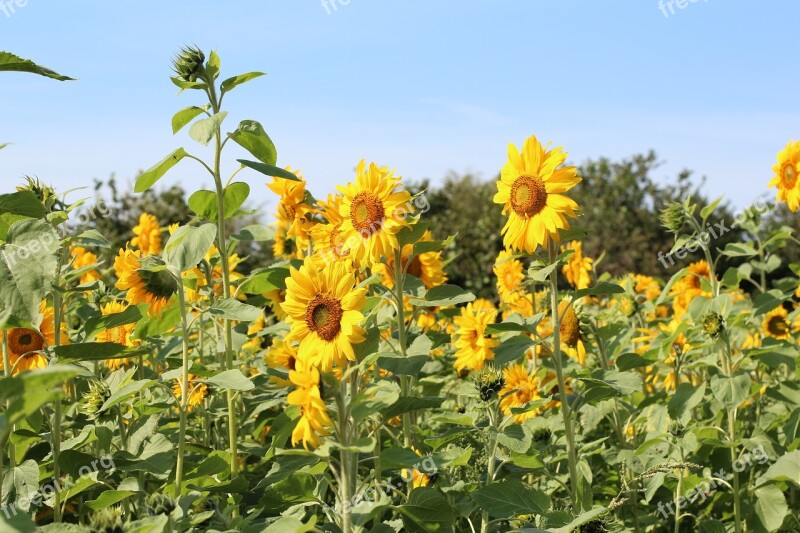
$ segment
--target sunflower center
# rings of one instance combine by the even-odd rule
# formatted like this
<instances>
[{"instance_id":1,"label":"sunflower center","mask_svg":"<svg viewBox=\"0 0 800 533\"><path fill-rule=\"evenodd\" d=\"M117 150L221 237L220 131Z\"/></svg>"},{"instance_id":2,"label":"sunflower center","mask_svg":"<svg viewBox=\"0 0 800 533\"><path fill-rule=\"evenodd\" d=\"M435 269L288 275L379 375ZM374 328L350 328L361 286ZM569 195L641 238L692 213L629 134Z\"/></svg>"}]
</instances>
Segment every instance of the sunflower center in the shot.
<instances>
[{"instance_id":1,"label":"sunflower center","mask_svg":"<svg viewBox=\"0 0 800 533\"><path fill-rule=\"evenodd\" d=\"M8 337L9 351L18 355L22 355L27 353L40 351L44 346L44 340L40 334L34 330L21 328L11 329Z\"/></svg>"},{"instance_id":2,"label":"sunflower center","mask_svg":"<svg viewBox=\"0 0 800 533\"><path fill-rule=\"evenodd\" d=\"M560 327L560 332L562 340L565 344L572 347L576 346L580 338L580 330L577 315L572 307L569 307L564 314Z\"/></svg>"},{"instance_id":3,"label":"sunflower center","mask_svg":"<svg viewBox=\"0 0 800 533\"><path fill-rule=\"evenodd\" d=\"M374 233L380 229L385 219L385 212L383 204L377 195L371 192L360 192L354 197L351 209L351 220L355 229L361 233Z\"/></svg>"},{"instance_id":4,"label":"sunflower center","mask_svg":"<svg viewBox=\"0 0 800 533\"><path fill-rule=\"evenodd\" d=\"M547 194L543 181L538 177L522 175L513 183L510 198L512 207L519 217L530 217L537 214L546 206Z\"/></svg>"},{"instance_id":5,"label":"sunflower center","mask_svg":"<svg viewBox=\"0 0 800 533\"><path fill-rule=\"evenodd\" d=\"M797 180L797 172L794 165L786 163L783 168L782 177L784 183L786 187L790 188L794 186Z\"/></svg>"},{"instance_id":6,"label":"sunflower center","mask_svg":"<svg viewBox=\"0 0 800 533\"><path fill-rule=\"evenodd\" d=\"M421 280L423 272L422 269L422 264L419 255L416 255L407 266L407 273Z\"/></svg>"},{"instance_id":7,"label":"sunflower center","mask_svg":"<svg viewBox=\"0 0 800 533\"><path fill-rule=\"evenodd\" d=\"M306 323L309 330L316 332L323 340L330 341L335 338L341 328L341 320L344 313L339 300L327 294L317 294L309 303L306 310Z\"/></svg>"},{"instance_id":8,"label":"sunflower center","mask_svg":"<svg viewBox=\"0 0 800 533\"><path fill-rule=\"evenodd\" d=\"M788 325L784 318L780 316L774 316L768 321L767 328L770 333L775 336L785 336L788 332Z\"/></svg>"}]
</instances>

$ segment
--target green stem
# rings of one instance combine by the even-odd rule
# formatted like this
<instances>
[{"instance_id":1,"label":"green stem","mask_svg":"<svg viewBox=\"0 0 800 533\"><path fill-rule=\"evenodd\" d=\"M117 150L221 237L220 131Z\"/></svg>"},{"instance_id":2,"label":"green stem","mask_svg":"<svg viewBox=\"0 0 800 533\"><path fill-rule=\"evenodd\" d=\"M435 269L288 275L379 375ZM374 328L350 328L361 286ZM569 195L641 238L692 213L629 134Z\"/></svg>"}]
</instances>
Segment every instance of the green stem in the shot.
<instances>
[{"instance_id":1,"label":"green stem","mask_svg":"<svg viewBox=\"0 0 800 533\"><path fill-rule=\"evenodd\" d=\"M553 325L553 361L557 377L561 407L561 411L564 422L568 453L568 464L570 480L570 496L573 510L576 514L579 510L577 492L578 483L577 468L577 459L572 422L572 414L567 398L560 341L560 332L561 320L558 313L558 302L557 269L553 269L550 275L551 308ZM549 250L551 263L556 261L557 253L554 243L550 243Z\"/></svg>"},{"instance_id":2,"label":"green stem","mask_svg":"<svg viewBox=\"0 0 800 533\"><path fill-rule=\"evenodd\" d=\"M51 426L52 440L52 448L54 468L54 501L53 510L55 523L60 523L62 519L61 498L61 471L60 462L61 440L62 412L61 397L59 394L55 400L54 420ZM57 265L53 294L54 316L54 343L56 347L61 345L61 326L63 319L63 298L61 293L58 289L61 283L61 270L65 254L69 252L66 247L59 255Z\"/></svg>"},{"instance_id":3,"label":"green stem","mask_svg":"<svg viewBox=\"0 0 800 533\"><path fill-rule=\"evenodd\" d=\"M497 435L499 431L499 403L498 400L489 412L489 416L491 427L495 430L491 433L487 449L488 454L487 459L487 474L484 486L491 484L495 476L495 469L497 450ZM483 511L481 518L481 533L488 533L490 521L488 511Z\"/></svg>"},{"instance_id":4,"label":"green stem","mask_svg":"<svg viewBox=\"0 0 800 533\"><path fill-rule=\"evenodd\" d=\"M348 425L349 411L347 397L347 382L343 380L339 387L337 400L338 406L338 426L339 440L342 447L340 454L340 482L339 484L342 514L342 529L343 533L352 533L351 498L352 500L351 485L351 454L348 448L350 444L350 433Z\"/></svg>"},{"instance_id":5,"label":"green stem","mask_svg":"<svg viewBox=\"0 0 800 533\"><path fill-rule=\"evenodd\" d=\"M182 369L180 381L181 397L179 404L180 417L179 428L179 437L178 452L176 468L176 488L175 493L177 498L181 496L184 468L186 441L187 415L189 396L188 378L189 366L189 331L184 288L182 280L178 278L178 293L181 317L181 323L183 336L182 343Z\"/></svg>"},{"instance_id":6,"label":"green stem","mask_svg":"<svg viewBox=\"0 0 800 533\"><path fill-rule=\"evenodd\" d=\"M674 499L675 510L674 533L680 533L680 522L681 514L680 503L683 486L684 471L682 468L678 475L678 483ZM685 462L684 461L684 453L682 448L680 453L681 457L681 463Z\"/></svg>"},{"instance_id":7,"label":"green stem","mask_svg":"<svg viewBox=\"0 0 800 533\"><path fill-rule=\"evenodd\" d=\"M733 485L735 532L742 533L740 490L741 489L739 476L733 467L737 459L736 430L736 408L730 408L727 410L728 426L728 435L731 445L730 454L733 473ZM727 333L723 333L724 337L723 361L724 369L729 378L733 378L733 364L731 354L730 338L728 337Z\"/></svg>"},{"instance_id":8,"label":"green stem","mask_svg":"<svg viewBox=\"0 0 800 533\"><path fill-rule=\"evenodd\" d=\"M398 339L401 357L407 357L407 334L406 330L403 291L404 281L404 274L402 262L402 251L399 246L395 253L394 276L394 294L397 311ZM412 448L411 429L411 414L407 412L402 414L402 424L405 448ZM411 385L409 376L402 375L401 378L401 392L402 396L409 396Z\"/></svg>"}]
</instances>

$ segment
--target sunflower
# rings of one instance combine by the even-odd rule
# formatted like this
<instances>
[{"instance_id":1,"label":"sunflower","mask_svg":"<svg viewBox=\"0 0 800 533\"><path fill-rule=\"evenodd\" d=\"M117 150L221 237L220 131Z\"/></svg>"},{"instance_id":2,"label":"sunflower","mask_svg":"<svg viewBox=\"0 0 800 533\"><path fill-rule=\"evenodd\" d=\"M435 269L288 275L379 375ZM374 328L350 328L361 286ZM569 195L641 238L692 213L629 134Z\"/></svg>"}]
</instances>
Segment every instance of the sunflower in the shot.
<instances>
[{"instance_id":1,"label":"sunflower","mask_svg":"<svg viewBox=\"0 0 800 533\"><path fill-rule=\"evenodd\" d=\"M538 246L547 244L549 240L558 241L558 231L571 228L566 217L574 217L578 207L577 203L563 194L580 182L574 166L561 167L568 155L559 147L547 152L534 135L525 141L522 154L512 142L508 149L508 160L502 169L500 179L497 183L498 192L494 197L494 202L503 205L503 213L510 215L502 231L506 248L533 253Z\"/></svg>"},{"instance_id":2,"label":"sunflower","mask_svg":"<svg viewBox=\"0 0 800 533\"><path fill-rule=\"evenodd\" d=\"M248 340L242 347L246 351L254 353L258 352L269 347L268 337L261 334L266 325L266 317L263 311L258 318L249 324L247 332Z\"/></svg>"},{"instance_id":3,"label":"sunflower","mask_svg":"<svg viewBox=\"0 0 800 533\"><path fill-rule=\"evenodd\" d=\"M788 318L788 312L784 307L780 306L772 310L766 314L762 322L761 331L764 337L771 337L776 339L789 340L796 328Z\"/></svg>"},{"instance_id":4,"label":"sunflower","mask_svg":"<svg viewBox=\"0 0 800 533\"><path fill-rule=\"evenodd\" d=\"M294 239L293 255L299 258L303 257L308 249L310 241L309 232L313 226L308 216L315 214L313 208L306 201L306 182L301 172L294 170L290 167L285 167L289 172L293 172L299 179L298 181L274 177L272 183L268 183L267 187L280 197L277 208L275 224L277 228L274 249L277 256L286 254L285 243L287 239Z\"/></svg>"},{"instance_id":5,"label":"sunflower","mask_svg":"<svg viewBox=\"0 0 800 533\"><path fill-rule=\"evenodd\" d=\"M443 263L440 251L425 252L417 255L413 255L414 244L408 244L403 247L401 254L402 267L409 274L420 280L427 289L447 283L447 276L443 270ZM373 266L373 272L381 274L383 285L390 289L394 289L395 256L388 256L385 263L378 263ZM423 235L418 242L433 242L431 231L425 231Z\"/></svg>"},{"instance_id":6,"label":"sunflower","mask_svg":"<svg viewBox=\"0 0 800 533\"><path fill-rule=\"evenodd\" d=\"M97 342L111 342L123 345L129 347L137 346L141 341L132 338L136 324L132 323L110 328L100 332L96 336ZM124 312L130 305L121 302L113 301L101 306L101 312L103 317ZM119 359L108 359L105 363L107 368L112 371L116 370L130 363L130 358L123 358Z\"/></svg>"},{"instance_id":7,"label":"sunflower","mask_svg":"<svg viewBox=\"0 0 800 533\"><path fill-rule=\"evenodd\" d=\"M580 325L580 320L573 304L571 306L569 301L565 300L558 305L558 313L561 320L559 331L561 344L569 356L577 360L581 365L585 365L586 361L586 350Z\"/></svg>"},{"instance_id":8,"label":"sunflower","mask_svg":"<svg viewBox=\"0 0 800 533\"><path fill-rule=\"evenodd\" d=\"M161 253L162 249L161 230L157 218L153 215L146 213L142 213L139 219L139 224L132 229L135 236L131 241L131 245L141 251L142 255L157 255Z\"/></svg>"},{"instance_id":9,"label":"sunflower","mask_svg":"<svg viewBox=\"0 0 800 533\"><path fill-rule=\"evenodd\" d=\"M499 252L494 264L493 271L497 279L496 285L498 293L502 302L506 303L515 300L523 289L523 281L525 280L524 265L519 260L515 259L512 253L506 250L503 250Z\"/></svg>"},{"instance_id":10,"label":"sunflower","mask_svg":"<svg viewBox=\"0 0 800 533\"><path fill-rule=\"evenodd\" d=\"M197 375L189 374L187 383L189 392L188 409L190 411L202 404L206 397L208 392L208 388L206 384L202 382L203 378ZM177 380L173 387L173 393L178 399L182 398L181 380Z\"/></svg>"},{"instance_id":11,"label":"sunflower","mask_svg":"<svg viewBox=\"0 0 800 533\"><path fill-rule=\"evenodd\" d=\"M419 488L428 486L431 482L432 478L429 474L421 472L418 468L413 468L411 469L401 469L401 478L407 482L411 481L412 488ZM422 459L423 455L418 448L412 446L413 451Z\"/></svg>"},{"instance_id":12,"label":"sunflower","mask_svg":"<svg viewBox=\"0 0 800 533\"><path fill-rule=\"evenodd\" d=\"M583 256L582 249L582 243L579 241L573 241L564 249L575 251L568 259L567 262L563 267L563 272L567 280L574 288L579 290L588 288L591 283L591 276L593 269L593 259Z\"/></svg>"},{"instance_id":13,"label":"sunflower","mask_svg":"<svg viewBox=\"0 0 800 533\"><path fill-rule=\"evenodd\" d=\"M321 394L320 385L320 374L318 368L297 360L297 367L289 372L289 379L296 388L287 397L287 404L299 406L301 410L301 417L292 433L292 445L296 446L300 441L306 449L319 447L319 436L326 436L330 434L329 429L334 425L327 412L327 408Z\"/></svg>"},{"instance_id":14,"label":"sunflower","mask_svg":"<svg viewBox=\"0 0 800 533\"><path fill-rule=\"evenodd\" d=\"M344 196L340 211L343 221L340 227L344 241L356 261L362 266L371 266L380 262L382 258L390 258L398 246L397 233L404 227L408 226L404 216L411 212L410 193L400 188L400 180L387 167L379 167L371 162L368 168L363 159L357 166L355 183L337 187Z\"/></svg>"},{"instance_id":15,"label":"sunflower","mask_svg":"<svg viewBox=\"0 0 800 533\"><path fill-rule=\"evenodd\" d=\"M55 344L55 329L54 310L43 301L40 305L39 312L42 318L38 329L18 328L11 329L7 333L7 339L9 351L9 362L14 376L24 372L47 367L49 361L42 352L45 348ZM69 340L65 325L62 324L61 339L61 344L67 344ZM0 358L0 369L2 369L2 362Z\"/></svg>"},{"instance_id":16,"label":"sunflower","mask_svg":"<svg viewBox=\"0 0 800 533\"><path fill-rule=\"evenodd\" d=\"M88 284L101 279L101 277L97 270L93 268L97 263L98 260L97 255L80 246L71 246L71 252L74 259L72 264L75 270L87 269L81 274L80 283L81 285Z\"/></svg>"},{"instance_id":17,"label":"sunflower","mask_svg":"<svg viewBox=\"0 0 800 533\"><path fill-rule=\"evenodd\" d=\"M126 298L129 304L135 305L143 303L149 304L149 312L151 316L161 313L168 304L173 295L177 293L178 288L177 281L165 270L153 272L142 268L154 264L157 260L151 256L143 257L140 250L121 249L114 263L114 269L118 280L114 286L118 289L127 291Z\"/></svg>"},{"instance_id":18,"label":"sunflower","mask_svg":"<svg viewBox=\"0 0 800 533\"><path fill-rule=\"evenodd\" d=\"M673 302L673 310L675 315L682 316L687 311L689 306L694 299L699 296L710 296L710 292L705 290L703 286L703 281L710 281L711 277L711 272L708 264L704 259L691 264L687 269L689 271L679 280L674 284L671 293L674 297Z\"/></svg>"},{"instance_id":19,"label":"sunflower","mask_svg":"<svg viewBox=\"0 0 800 533\"><path fill-rule=\"evenodd\" d=\"M284 339L274 338L270 348L265 356L265 362L269 368L290 371L295 370L297 363L297 347ZM288 387L290 382L277 376L271 376L269 381L281 387Z\"/></svg>"},{"instance_id":20,"label":"sunflower","mask_svg":"<svg viewBox=\"0 0 800 533\"><path fill-rule=\"evenodd\" d=\"M285 321L287 316L282 306L286 298L286 289L275 289L262 294L267 301L268 306L279 321Z\"/></svg>"},{"instance_id":21,"label":"sunflower","mask_svg":"<svg viewBox=\"0 0 800 533\"><path fill-rule=\"evenodd\" d=\"M485 331L487 326L495 321L497 311L475 308L474 303L468 303L461 311L460 315L453 318L457 327L454 345L456 349L454 367L459 373L463 371L477 371L482 370L486 362L494 359L494 349L499 343L496 339L486 336Z\"/></svg>"},{"instance_id":22,"label":"sunflower","mask_svg":"<svg viewBox=\"0 0 800 533\"><path fill-rule=\"evenodd\" d=\"M534 375L529 373L524 364L517 364L506 368L503 372L505 384L504 388L499 392L500 402L500 406L504 414L511 415L512 413L511 409L521 407L540 398L538 386L538 381ZM516 414L514 417L516 423L522 423L526 420L535 416L539 413L539 409L533 409L522 413Z\"/></svg>"},{"instance_id":23,"label":"sunflower","mask_svg":"<svg viewBox=\"0 0 800 533\"><path fill-rule=\"evenodd\" d=\"M778 161L774 167L775 177L770 181L769 186L778 188L777 200L785 202L792 212L796 212L800 205L800 189L797 184L798 178L800 175L800 141L790 141L784 149L780 151L777 157Z\"/></svg>"},{"instance_id":24,"label":"sunflower","mask_svg":"<svg viewBox=\"0 0 800 533\"><path fill-rule=\"evenodd\" d=\"M298 358L318 367L324 372L330 372L334 365L343 366L349 361L356 361L352 345L364 342L365 331L358 325L364 318L360 311L366 303L366 289L357 287L354 273L339 263L321 271L316 268L311 258L306 258L300 269L291 268L287 283L286 300L282 305L292 329L286 337L286 341L299 341Z\"/></svg>"}]
</instances>

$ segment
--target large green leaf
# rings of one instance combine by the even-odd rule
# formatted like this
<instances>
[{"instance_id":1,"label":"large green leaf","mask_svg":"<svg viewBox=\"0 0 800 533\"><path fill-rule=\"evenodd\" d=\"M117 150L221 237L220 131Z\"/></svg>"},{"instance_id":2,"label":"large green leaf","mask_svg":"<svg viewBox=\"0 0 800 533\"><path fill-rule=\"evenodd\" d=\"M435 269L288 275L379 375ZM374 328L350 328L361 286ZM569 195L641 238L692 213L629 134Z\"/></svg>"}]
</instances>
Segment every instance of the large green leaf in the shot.
<instances>
[{"instance_id":1,"label":"large green leaf","mask_svg":"<svg viewBox=\"0 0 800 533\"><path fill-rule=\"evenodd\" d=\"M266 74L262 72L248 72L250 73L241 74L227 79L222 82L221 87L221 91L223 94L232 90L238 86L243 84L249 81L264 75Z\"/></svg>"},{"instance_id":2,"label":"large green leaf","mask_svg":"<svg viewBox=\"0 0 800 533\"><path fill-rule=\"evenodd\" d=\"M410 301L411 305L422 307L432 307L451 306L469 302L475 300L475 296L471 293L466 291L455 285L441 285L431 289L424 300L415 298Z\"/></svg>"},{"instance_id":3,"label":"large green leaf","mask_svg":"<svg viewBox=\"0 0 800 533\"><path fill-rule=\"evenodd\" d=\"M192 194L188 201L189 207L202 219L208 221L216 221L218 216L218 200L215 192L207 190L199 190ZM245 201L250 193L250 189L249 185L243 182L236 182L227 186L223 194L224 210L226 219L234 215Z\"/></svg>"},{"instance_id":4,"label":"large green leaf","mask_svg":"<svg viewBox=\"0 0 800 533\"><path fill-rule=\"evenodd\" d=\"M269 137L260 123L252 120L243 120L239 125L236 131L228 134L229 138L244 148L261 162L267 165L275 165L277 162L277 151L272 141Z\"/></svg>"},{"instance_id":5,"label":"large green leaf","mask_svg":"<svg viewBox=\"0 0 800 533\"><path fill-rule=\"evenodd\" d=\"M33 192L25 190L13 193L0 195L0 213L8 213L33 218L42 218L45 214L45 210L43 204Z\"/></svg>"},{"instance_id":6,"label":"large green leaf","mask_svg":"<svg viewBox=\"0 0 800 533\"><path fill-rule=\"evenodd\" d=\"M730 377L721 375L716 375L711 378L710 383L711 390L715 398L723 404L727 409L733 409L739 406L748 398L751 381L749 374L742 372L738 374Z\"/></svg>"},{"instance_id":7,"label":"large green leaf","mask_svg":"<svg viewBox=\"0 0 800 533\"><path fill-rule=\"evenodd\" d=\"M487 512L493 517L504 518L527 514L541 514L547 511L551 504L550 499L545 493L527 487L518 481L502 481L485 486L472 493L471 497Z\"/></svg>"},{"instance_id":8,"label":"large green leaf","mask_svg":"<svg viewBox=\"0 0 800 533\"><path fill-rule=\"evenodd\" d=\"M0 246L0 328L11 326L23 326L33 324L38 320L40 304L51 287L55 274L57 263L56 255L59 248L59 237L53 228L42 220L24 219L13 223L8 232L6 245Z\"/></svg>"},{"instance_id":9,"label":"large green leaf","mask_svg":"<svg viewBox=\"0 0 800 533\"><path fill-rule=\"evenodd\" d=\"M82 361L93 361L126 358L134 357L143 353L146 353L150 350L146 348L130 348L124 345L112 342L88 342L59 346L54 348L55 355L63 362Z\"/></svg>"},{"instance_id":10,"label":"large green leaf","mask_svg":"<svg viewBox=\"0 0 800 533\"><path fill-rule=\"evenodd\" d=\"M30 60L24 59L8 52L0 51L0 71L7 71L31 73L61 81L75 80L72 78L61 75L50 69L39 65Z\"/></svg>"},{"instance_id":11,"label":"large green leaf","mask_svg":"<svg viewBox=\"0 0 800 533\"><path fill-rule=\"evenodd\" d=\"M204 107L192 106L179 111L173 116L172 125L173 135L179 131L198 116L208 110L208 104Z\"/></svg>"},{"instance_id":12,"label":"large green leaf","mask_svg":"<svg viewBox=\"0 0 800 533\"><path fill-rule=\"evenodd\" d=\"M406 531L413 533L447 532L452 531L454 518L454 511L445 497L434 488L425 487L416 489L412 491L406 503L399 508Z\"/></svg>"},{"instance_id":13,"label":"large green leaf","mask_svg":"<svg viewBox=\"0 0 800 533\"><path fill-rule=\"evenodd\" d=\"M757 517L765 531L777 531L781 526L789 510L783 491L777 485L766 485L758 488L754 491L754 505Z\"/></svg>"},{"instance_id":14,"label":"large green leaf","mask_svg":"<svg viewBox=\"0 0 800 533\"><path fill-rule=\"evenodd\" d=\"M217 227L211 222L198 227L192 226L181 226L172 234L164 249L163 256L166 262L183 272L194 268L204 257L211 247L217 234Z\"/></svg>"},{"instance_id":15,"label":"large green leaf","mask_svg":"<svg viewBox=\"0 0 800 533\"><path fill-rule=\"evenodd\" d=\"M178 148L163 160L150 169L141 174L136 180L134 192L140 193L146 191L165 175L168 171L189 154L182 148Z\"/></svg>"},{"instance_id":16,"label":"large green leaf","mask_svg":"<svg viewBox=\"0 0 800 533\"><path fill-rule=\"evenodd\" d=\"M219 130L222 123L227 116L227 112L223 111L210 117L196 121L189 129L189 134L192 139L205 146L208 145L211 140Z\"/></svg>"}]
</instances>

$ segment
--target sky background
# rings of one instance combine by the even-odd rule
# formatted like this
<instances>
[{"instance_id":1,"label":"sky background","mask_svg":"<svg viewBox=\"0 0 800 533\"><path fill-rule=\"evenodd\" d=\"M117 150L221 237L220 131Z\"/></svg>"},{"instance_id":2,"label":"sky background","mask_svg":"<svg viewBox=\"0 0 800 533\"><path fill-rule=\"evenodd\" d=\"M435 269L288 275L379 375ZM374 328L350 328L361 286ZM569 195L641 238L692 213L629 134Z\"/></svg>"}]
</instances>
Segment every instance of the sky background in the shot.
<instances>
[{"instance_id":1,"label":"sky background","mask_svg":"<svg viewBox=\"0 0 800 533\"><path fill-rule=\"evenodd\" d=\"M208 152L182 132L173 137L169 123L174 111L200 102L201 93L179 93L169 80L171 57L181 45L193 43L222 56L222 78L255 69L269 74L235 90L226 99L228 132L243 118L260 120L278 148L279 164L302 169L315 196L323 196L353 178L355 165L362 157L394 168L407 179L441 181L448 172L471 172L491 180L505 161L508 142L520 144L529 134L565 147L573 164L602 156L618 159L655 149L664 163L654 177L668 183L684 168L708 178L704 190L709 196L725 195L735 207L744 207L766 193L777 151L800 135L798 22L800 3L794 0L702 0L661 12L658 0L481 0L330 0L327 11L319 0L160 1L152 0L29 0L9 16L0 9L0 48L34 60L80 80L64 83L15 72L0 77L0 142L15 143L0 153L1 176L8 190L25 175L36 175L61 190L85 186L114 172L124 185L181 145L199 156ZM194 190L212 183L195 163L186 159L164 179ZM270 211L275 202L260 175L247 170L238 176L251 184L253 203ZM229 162L244 155L236 146L228 155Z\"/></svg>"}]
</instances>

